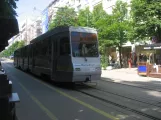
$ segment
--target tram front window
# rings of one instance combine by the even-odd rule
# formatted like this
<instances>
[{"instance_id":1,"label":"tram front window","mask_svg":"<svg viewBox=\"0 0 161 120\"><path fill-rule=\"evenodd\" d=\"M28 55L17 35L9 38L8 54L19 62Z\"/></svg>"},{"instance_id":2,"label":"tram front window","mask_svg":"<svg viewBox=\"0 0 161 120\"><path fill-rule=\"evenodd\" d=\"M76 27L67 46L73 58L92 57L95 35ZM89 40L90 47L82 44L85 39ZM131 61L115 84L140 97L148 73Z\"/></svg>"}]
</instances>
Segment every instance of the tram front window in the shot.
<instances>
[{"instance_id":1,"label":"tram front window","mask_svg":"<svg viewBox=\"0 0 161 120\"><path fill-rule=\"evenodd\" d=\"M97 35L94 33L88 33L72 32L71 35L72 51L73 57L98 57L98 50Z\"/></svg>"}]
</instances>

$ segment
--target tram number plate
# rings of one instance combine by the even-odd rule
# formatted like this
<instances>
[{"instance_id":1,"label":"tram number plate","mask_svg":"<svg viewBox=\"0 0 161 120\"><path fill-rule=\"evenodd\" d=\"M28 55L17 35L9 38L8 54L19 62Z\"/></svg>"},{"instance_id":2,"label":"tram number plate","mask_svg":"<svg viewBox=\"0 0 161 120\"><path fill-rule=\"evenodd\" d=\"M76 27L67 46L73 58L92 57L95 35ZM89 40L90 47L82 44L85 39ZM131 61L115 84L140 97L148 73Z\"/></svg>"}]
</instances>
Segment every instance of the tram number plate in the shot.
<instances>
[{"instance_id":1,"label":"tram number plate","mask_svg":"<svg viewBox=\"0 0 161 120\"><path fill-rule=\"evenodd\" d=\"M95 71L95 68L90 68L90 71Z\"/></svg>"}]
</instances>

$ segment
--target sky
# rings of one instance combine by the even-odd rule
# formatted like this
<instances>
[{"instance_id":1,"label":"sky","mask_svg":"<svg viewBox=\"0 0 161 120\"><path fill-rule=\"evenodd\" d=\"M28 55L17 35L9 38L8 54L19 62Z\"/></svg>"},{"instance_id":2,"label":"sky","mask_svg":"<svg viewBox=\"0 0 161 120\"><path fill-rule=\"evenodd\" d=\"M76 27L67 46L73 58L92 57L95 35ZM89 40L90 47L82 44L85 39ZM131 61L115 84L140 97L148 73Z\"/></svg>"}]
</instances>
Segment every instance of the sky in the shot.
<instances>
[{"instance_id":1,"label":"sky","mask_svg":"<svg viewBox=\"0 0 161 120\"><path fill-rule=\"evenodd\" d=\"M40 16L41 12L42 11L54 0L20 0L17 2L17 5L18 9L17 7L16 11L18 15L17 19L19 24L19 26L21 26L27 17L28 18L30 19L31 18ZM34 10L34 6L36 9L37 10Z\"/></svg>"}]
</instances>

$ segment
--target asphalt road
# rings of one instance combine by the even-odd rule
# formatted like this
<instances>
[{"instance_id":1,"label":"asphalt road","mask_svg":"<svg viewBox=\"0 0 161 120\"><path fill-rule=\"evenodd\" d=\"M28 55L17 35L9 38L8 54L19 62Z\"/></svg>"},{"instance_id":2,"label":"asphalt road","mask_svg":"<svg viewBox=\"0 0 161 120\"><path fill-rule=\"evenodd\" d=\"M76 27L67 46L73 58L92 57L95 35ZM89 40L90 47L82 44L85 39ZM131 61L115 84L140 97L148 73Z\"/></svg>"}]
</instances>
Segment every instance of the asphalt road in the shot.
<instances>
[{"instance_id":1,"label":"asphalt road","mask_svg":"<svg viewBox=\"0 0 161 120\"><path fill-rule=\"evenodd\" d=\"M116 119L125 120L150 120L154 119L157 120L161 119L161 107L160 103L161 97L161 93L157 91L149 91L144 89L138 88L134 88L134 87L111 83L103 81L100 81L96 87L94 86L91 87L86 85L79 86L79 85L72 88L61 86L54 85L52 82L48 82L47 78L43 80L39 78L15 68L14 67L11 61L3 61L2 65L5 70L8 77L13 83L13 92L17 92L20 98L21 102L17 104L17 115L19 120L118 120Z\"/></svg>"}]
</instances>

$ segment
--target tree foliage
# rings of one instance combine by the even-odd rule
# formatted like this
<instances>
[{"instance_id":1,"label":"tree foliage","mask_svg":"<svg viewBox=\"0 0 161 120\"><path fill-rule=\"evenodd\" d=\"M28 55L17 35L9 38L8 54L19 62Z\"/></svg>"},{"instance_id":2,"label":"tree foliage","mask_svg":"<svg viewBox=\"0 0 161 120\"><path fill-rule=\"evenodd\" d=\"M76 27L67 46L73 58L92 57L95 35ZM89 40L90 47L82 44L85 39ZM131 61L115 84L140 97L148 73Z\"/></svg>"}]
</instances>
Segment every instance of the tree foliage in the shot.
<instances>
[{"instance_id":1,"label":"tree foliage","mask_svg":"<svg viewBox=\"0 0 161 120\"><path fill-rule=\"evenodd\" d=\"M99 32L100 44L101 42L102 46L109 46L113 45L120 46L124 43L128 41L127 36L128 30L130 30L129 22L127 18L128 11L127 8L127 2L117 1L115 7L113 9L113 14L111 15L106 14L102 7L101 9L100 6L94 10L95 18L94 23L97 28L98 28ZM100 12L101 11L103 12Z\"/></svg>"},{"instance_id":2,"label":"tree foliage","mask_svg":"<svg viewBox=\"0 0 161 120\"><path fill-rule=\"evenodd\" d=\"M93 22L94 26L98 29L98 34L100 47L100 51L103 55L105 51L105 46L112 45L113 41L111 38L111 34L112 35L110 31L109 32L109 28L110 26L112 21L111 16L106 13L103 9L102 5L99 5L95 7L93 11Z\"/></svg>"},{"instance_id":3,"label":"tree foliage","mask_svg":"<svg viewBox=\"0 0 161 120\"><path fill-rule=\"evenodd\" d=\"M109 15L103 10L102 6L97 6L94 10L93 12L94 16L94 24L97 28L99 32L99 36L100 50L103 56L106 52L106 49L104 49L108 46L114 46L119 47L119 51L121 55L121 46L128 41L128 39L127 34L130 29L129 22L128 18L127 20L128 14L128 7L126 2L118 1L117 1L115 6L111 15ZM120 59L121 61L121 58Z\"/></svg>"},{"instance_id":4,"label":"tree foliage","mask_svg":"<svg viewBox=\"0 0 161 120\"><path fill-rule=\"evenodd\" d=\"M60 9L59 7L56 13L56 15L49 25L49 30L50 30L58 26L73 26L77 25L76 19L77 21L77 15L74 9L75 8L62 7Z\"/></svg>"},{"instance_id":5,"label":"tree foliage","mask_svg":"<svg viewBox=\"0 0 161 120\"><path fill-rule=\"evenodd\" d=\"M25 46L25 41L23 40L21 41L17 41L14 43L7 49L1 52L0 55L2 57L7 57L13 54L15 50L16 50L24 46Z\"/></svg>"},{"instance_id":6,"label":"tree foliage","mask_svg":"<svg viewBox=\"0 0 161 120\"><path fill-rule=\"evenodd\" d=\"M157 37L158 40L161 40L161 0L132 0L131 3L131 14L134 24L134 34L135 32L134 38L136 38L136 40L141 40L146 39L146 40L152 37L153 36Z\"/></svg>"},{"instance_id":7,"label":"tree foliage","mask_svg":"<svg viewBox=\"0 0 161 120\"><path fill-rule=\"evenodd\" d=\"M122 45L128 41L128 33L131 27L129 23L128 16L128 4L126 2L118 1L117 1L115 6L113 10L113 23L111 24L111 28L112 30L110 31L116 31L113 33L114 37L113 40L115 41L115 45L119 48L119 57L120 65L122 68L122 60L121 56L122 50Z\"/></svg>"},{"instance_id":8,"label":"tree foliage","mask_svg":"<svg viewBox=\"0 0 161 120\"><path fill-rule=\"evenodd\" d=\"M127 36L127 34L131 26L129 26L128 15L128 7L126 2L118 1L117 1L114 10L113 8L113 13L112 18L113 16L111 27L112 30L110 31L115 31L113 40L115 40L115 44L119 46L122 46L122 44L127 42L128 41Z\"/></svg>"},{"instance_id":9,"label":"tree foliage","mask_svg":"<svg viewBox=\"0 0 161 120\"><path fill-rule=\"evenodd\" d=\"M79 11L77 21L78 26L88 27L86 26L90 27L93 27L93 21L92 20L93 16L92 11L91 13L88 6L86 9L83 9Z\"/></svg>"},{"instance_id":10,"label":"tree foliage","mask_svg":"<svg viewBox=\"0 0 161 120\"><path fill-rule=\"evenodd\" d=\"M105 18L107 14L103 9L102 4L98 4L98 5L94 7L93 14L93 23L96 28L96 26L97 22L100 20Z\"/></svg>"},{"instance_id":11,"label":"tree foliage","mask_svg":"<svg viewBox=\"0 0 161 120\"><path fill-rule=\"evenodd\" d=\"M0 17L7 17L12 18L16 16L17 16L17 14L15 10L17 8L16 3L16 1L19 1L17 0L0 0Z\"/></svg>"}]
</instances>

